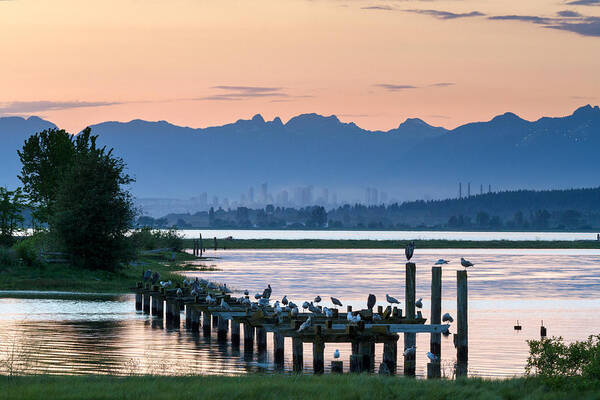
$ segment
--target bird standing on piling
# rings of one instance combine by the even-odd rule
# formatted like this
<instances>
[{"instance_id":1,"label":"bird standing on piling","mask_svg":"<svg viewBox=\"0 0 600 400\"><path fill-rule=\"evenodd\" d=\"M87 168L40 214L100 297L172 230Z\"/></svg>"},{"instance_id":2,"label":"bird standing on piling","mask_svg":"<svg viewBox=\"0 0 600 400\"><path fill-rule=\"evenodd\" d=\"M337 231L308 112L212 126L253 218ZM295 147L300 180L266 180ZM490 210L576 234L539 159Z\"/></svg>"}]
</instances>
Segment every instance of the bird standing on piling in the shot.
<instances>
[{"instance_id":1,"label":"bird standing on piling","mask_svg":"<svg viewBox=\"0 0 600 400\"><path fill-rule=\"evenodd\" d=\"M258 304L262 306L268 306L269 304L269 299L267 298L261 298L260 300L259 298Z\"/></svg>"},{"instance_id":2,"label":"bird standing on piling","mask_svg":"<svg viewBox=\"0 0 600 400\"><path fill-rule=\"evenodd\" d=\"M177 288L176 293L177 297L181 297L183 296L183 292L181 288Z\"/></svg>"},{"instance_id":3,"label":"bird standing on piling","mask_svg":"<svg viewBox=\"0 0 600 400\"><path fill-rule=\"evenodd\" d=\"M262 295L258 293L257 292L254 296L255 300L256 298L257 300L262 298Z\"/></svg>"},{"instance_id":4,"label":"bird standing on piling","mask_svg":"<svg viewBox=\"0 0 600 400\"><path fill-rule=\"evenodd\" d=\"M368 297L367 303L367 307L368 309L372 309L375 306L376 302L376 296L373 294L369 294Z\"/></svg>"},{"instance_id":5,"label":"bird standing on piling","mask_svg":"<svg viewBox=\"0 0 600 400\"><path fill-rule=\"evenodd\" d=\"M422 298L420 298L415 302L415 306L420 309L423 307Z\"/></svg>"},{"instance_id":6,"label":"bird standing on piling","mask_svg":"<svg viewBox=\"0 0 600 400\"><path fill-rule=\"evenodd\" d=\"M474 266L474 264L467 260L463 258L461 258L461 265L466 268Z\"/></svg>"},{"instance_id":7,"label":"bird standing on piling","mask_svg":"<svg viewBox=\"0 0 600 400\"><path fill-rule=\"evenodd\" d=\"M157 271L152 274L152 284L154 285L159 281L160 277L160 273Z\"/></svg>"},{"instance_id":8,"label":"bird standing on piling","mask_svg":"<svg viewBox=\"0 0 600 400\"><path fill-rule=\"evenodd\" d=\"M221 307L226 310L231 310L231 307L227 302L226 303L224 298L222 298L220 304Z\"/></svg>"},{"instance_id":9,"label":"bird standing on piling","mask_svg":"<svg viewBox=\"0 0 600 400\"><path fill-rule=\"evenodd\" d=\"M408 244L405 248L405 254L407 261L410 261L414 253L415 246L414 241L412 241L408 243Z\"/></svg>"},{"instance_id":10,"label":"bird standing on piling","mask_svg":"<svg viewBox=\"0 0 600 400\"><path fill-rule=\"evenodd\" d=\"M395 298L391 296L388 295L390 294L386 294L386 299L388 303L393 304L400 304L400 302Z\"/></svg>"},{"instance_id":11,"label":"bird standing on piling","mask_svg":"<svg viewBox=\"0 0 600 400\"><path fill-rule=\"evenodd\" d=\"M305 322L301 324L301 325L297 331L297 332L301 332L308 328L311 325L312 321L310 315Z\"/></svg>"},{"instance_id":12,"label":"bird standing on piling","mask_svg":"<svg viewBox=\"0 0 600 400\"><path fill-rule=\"evenodd\" d=\"M315 303L319 304L317 303L321 302L321 298L320 296L316 296L314 299L314 303Z\"/></svg>"},{"instance_id":13,"label":"bird standing on piling","mask_svg":"<svg viewBox=\"0 0 600 400\"><path fill-rule=\"evenodd\" d=\"M406 348L403 353L404 356L406 356L410 355L415 354L416 350L416 346L412 346L407 348Z\"/></svg>"},{"instance_id":14,"label":"bird standing on piling","mask_svg":"<svg viewBox=\"0 0 600 400\"><path fill-rule=\"evenodd\" d=\"M431 362L436 362L438 361L438 357L432 353L431 352L427 352L426 354L428 358Z\"/></svg>"},{"instance_id":15,"label":"bird standing on piling","mask_svg":"<svg viewBox=\"0 0 600 400\"><path fill-rule=\"evenodd\" d=\"M295 307L291 309L290 313L291 317L297 317L299 312L298 308L296 307Z\"/></svg>"},{"instance_id":16,"label":"bird standing on piling","mask_svg":"<svg viewBox=\"0 0 600 400\"><path fill-rule=\"evenodd\" d=\"M310 305L311 304L307 301L306 301L302 304L302 308L304 309L308 309Z\"/></svg>"},{"instance_id":17,"label":"bird standing on piling","mask_svg":"<svg viewBox=\"0 0 600 400\"><path fill-rule=\"evenodd\" d=\"M286 295L285 295L282 300L281 302L284 306L288 304L288 300Z\"/></svg>"},{"instance_id":18,"label":"bird standing on piling","mask_svg":"<svg viewBox=\"0 0 600 400\"><path fill-rule=\"evenodd\" d=\"M339 349L336 349L334 352L334 356L333 354L334 359L338 359L340 358L340 354Z\"/></svg>"},{"instance_id":19,"label":"bird standing on piling","mask_svg":"<svg viewBox=\"0 0 600 400\"><path fill-rule=\"evenodd\" d=\"M447 260L443 259L438 259L435 263L435 265L442 265L450 263Z\"/></svg>"},{"instance_id":20,"label":"bird standing on piling","mask_svg":"<svg viewBox=\"0 0 600 400\"><path fill-rule=\"evenodd\" d=\"M268 284L266 289L264 289L262 296L264 298L269 299L271 295L272 291L270 284Z\"/></svg>"},{"instance_id":21,"label":"bird standing on piling","mask_svg":"<svg viewBox=\"0 0 600 400\"><path fill-rule=\"evenodd\" d=\"M142 277L143 281L145 282L151 279L152 275L152 271L150 270L146 270L148 271L143 272Z\"/></svg>"},{"instance_id":22,"label":"bird standing on piling","mask_svg":"<svg viewBox=\"0 0 600 400\"><path fill-rule=\"evenodd\" d=\"M343 305L340 300L334 297L330 297L331 300L334 305L342 307Z\"/></svg>"},{"instance_id":23,"label":"bird standing on piling","mask_svg":"<svg viewBox=\"0 0 600 400\"><path fill-rule=\"evenodd\" d=\"M444 322L448 322L452 323L454 320L452 316L449 313L445 313L442 317L442 321Z\"/></svg>"},{"instance_id":24,"label":"bird standing on piling","mask_svg":"<svg viewBox=\"0 0 600 400\"><path fill-rule=\"evenodd\" d=\"M323 307L323 312L327 318L333 318L333 311L326 307Z\"/></svg>"}]
</instances>

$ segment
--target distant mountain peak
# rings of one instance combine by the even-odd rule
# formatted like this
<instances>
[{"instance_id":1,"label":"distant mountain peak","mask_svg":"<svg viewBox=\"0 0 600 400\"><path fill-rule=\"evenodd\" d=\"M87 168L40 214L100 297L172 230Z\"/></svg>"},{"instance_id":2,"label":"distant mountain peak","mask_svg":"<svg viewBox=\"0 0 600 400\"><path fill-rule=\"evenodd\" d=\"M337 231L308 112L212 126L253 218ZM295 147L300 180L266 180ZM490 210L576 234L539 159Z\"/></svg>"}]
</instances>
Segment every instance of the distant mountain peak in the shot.
<instances>
[{"instance_id":1,"label":"distant mountain peak","mask_svg":"<svg viewBox=\"0 0 600 400\"><path fill-rule=\"evenodd\" d=\"M528 122L517 115L511 112L507 112L505 113L497 116L493 118L490 122Z\"/></svg>"},{"instance_id":2,"label":"distant mountain peak","mask_svg":"<svg viewBox=\"0 0 600 400\"><path fill-rule=\"evenodd\" d=\"M339 120L336 115L324 116L319 114L313 113L304 113L306 114L301 114L290 119L285 125L293 128L298 127L302 127L312 125L337 125L342 123Z\"/></svg>"},{"instance_id":3,"label":"distant mountain peak","mask_svg":"<svg viewBox=\"0 0 600 400\"><path fill-rule=\"evenodd\" d=\"M265 121L261 114L257 114L253 116L252 119L253 122L265 123Z\"/></svg>"},{"instance_id":4,"label":"distant mountain peak","mask_svg":"<svg viewBox=\"0 0 600 400\"><path fill-rule=\"evenodd\" d=\"M431 125L430 125L421 119L419 118L408 118L397 127L399 128L412 126L410 127L431 127Z\"/></svg>"},{"instance_id":5,"label":"distant mountain peak","mask_svg":"<svg viewBox=\"0 0 600 400\"><path fill-rule=\"evenodd\" d=\"M574 117L575 116L585 115L592 114L596 114L596 113L600 114L600 108L597 106L592 106L589 104L586 105L578 108L573 112Z\"/></svg>"}]
</instances>

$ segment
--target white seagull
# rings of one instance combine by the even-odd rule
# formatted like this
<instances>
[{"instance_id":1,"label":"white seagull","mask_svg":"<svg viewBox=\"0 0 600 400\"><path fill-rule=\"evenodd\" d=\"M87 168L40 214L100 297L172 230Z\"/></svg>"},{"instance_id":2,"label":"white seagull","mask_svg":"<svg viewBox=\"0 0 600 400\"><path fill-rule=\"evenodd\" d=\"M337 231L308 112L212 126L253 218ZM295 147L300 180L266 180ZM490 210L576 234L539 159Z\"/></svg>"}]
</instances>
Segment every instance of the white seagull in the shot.
<instances>
[{"instance_id":1,"label":"white seagull","mask_svg":"<svg viewBox=\"0 0 600 400\"><path fill-rule=\"evenodd\" d=\"M338 349L336 349L334 353L334 359L339 359L340 357L340 353Z\"/></svg>"},{"instance_id":2,"label":"white seagull","mask_svg":"<svg viewBox=\"0 0 600 400\"><path fill-rule=\"evenodd\" d=\"M447 260L443 259L438 259L435 263L435 265L442 265L450 263Z\"/></svg>"},{"instance_id":3,"label":"white seagull","mask_svg":"<svg viewBox=\"0 0 600 400\"><path fill-rule=\"evenodd\" d=\"M461 258L461 265L466 268L469 267L475 266L474 265L474 264L467 260L463 258Z\"/></svg>"},{"instance_id":4,"label":"white seagull","mask_svg":"<svg viewBox=\"0 0 600 400\"><path fill-rule=\"evenodd\" d=\"M302 324L301 325L297 331L298 332L300 332L310 327L312 321L310 315L307 320Z\"/></svg>"}]
</instances>

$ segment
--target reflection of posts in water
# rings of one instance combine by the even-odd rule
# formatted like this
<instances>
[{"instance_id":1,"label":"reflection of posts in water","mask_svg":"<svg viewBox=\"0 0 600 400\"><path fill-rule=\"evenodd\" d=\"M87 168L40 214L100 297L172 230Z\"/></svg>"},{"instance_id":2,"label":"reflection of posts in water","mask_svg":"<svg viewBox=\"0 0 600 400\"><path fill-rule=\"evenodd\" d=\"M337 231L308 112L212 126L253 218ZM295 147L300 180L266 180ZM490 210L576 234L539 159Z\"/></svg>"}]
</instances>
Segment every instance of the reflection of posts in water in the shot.
<instances>
[{"instance_id":1,"label":"reflection of posts in water","mask_svg":"<svg viewBox=\"0 0 600 400\"><path fill-rule=\"evenodd\" d=\"M467 294L468 290L467 279L467 270L457 271L457 331L455 344L457 348L457 363L456 376L466 376L468 367L468 307Z\"/></svg>"},{"instance_id":2,"label":"reflection of posts in water","mask_svg":"<svg viewBox=\"0 0 600 400\"><path fill-rule=\"evenodd\" d=\"M431 307L430 324L441 324L441 303L442 281L442 270L441 266L432 266L431 299ZM430 333L430 352L436 356L436 360L427 364L427 378L439 378L441 375L441 333Z\"/></svg>"},{"instance_id":3,"label":"reflection of posts in water","mask_svg":"<svg viewBox=\"0 0 600 400\"><path fill-rule=\"evenodd\" d=\"M297 373L302 372L303 368L303 343L301 339L297 337L292 337L292 345L293 367L293 371Z\"/></svg>"},{"instance_id":4,"label":"reflection of posts in water","mask_svg":"<svg viewBox=\"0 0 600 400\"><path fill-rule=\"evenodd\" d=\"M407 319L415 319L415 305L416 271L416 264L409 262L406 265L405 292L406 316ZM404 376L415 376L416 356L416 351L412 351L405 355L404 356ZM404 333L404 349L415 347L416 343L416 333Z\"/></svg>"},{"instance_id":5,"label":"reflection of posts in water","mask_svg":"<svg viewBox=\"0 0 600 400\"><path fill-rule=\"evenodd\" d=\"M150 295L148 290L147 287L144 291L143 296L143 311L145 314L149 314L150 312L150 305L151 307L150 300Z\"/></svg>"},{"instance_id":6,"label":"reflection of posts in water","mask_svg":"<svg viewBox=\"0 0 600 400\"><path fill-rule=\"evenodd\" d=\"M135 296L135 307L136 311L141 311L143 310L142 293L141 291L143 287L143 283L138 281L137 286L137 290Z\"/></svg>"}]
</instances>

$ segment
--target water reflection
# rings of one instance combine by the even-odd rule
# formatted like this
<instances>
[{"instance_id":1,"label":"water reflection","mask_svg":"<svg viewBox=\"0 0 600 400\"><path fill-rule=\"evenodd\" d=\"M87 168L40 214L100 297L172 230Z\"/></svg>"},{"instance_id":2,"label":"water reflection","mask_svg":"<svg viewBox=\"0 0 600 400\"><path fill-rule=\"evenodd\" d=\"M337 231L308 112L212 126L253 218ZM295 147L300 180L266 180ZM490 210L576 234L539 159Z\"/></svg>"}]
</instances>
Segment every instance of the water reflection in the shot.
<instances>
[{"instance_id":1,"label":"water reflection","mask_svg":"<svg viewBox=\"0 0 600 400\"><path fill-rule=\"evenodd\" d=\"M218 341L216 331L193 333L184 329L184 321L180 327L167 328L164 321L135 312L133 296L101 296L83 297L64 294L62 299L0 297L0 363L10 355L21 355L23 368L31 372L84 374L92 373L233 374L275 371L272 336L268 335L268 351L264 352L248 351L242 336L240 346L232 346L230 340ZM595 316L600 312L600 251L478 250L422 250L413 258L417 265L417 296L424 299L424 316L429 314L430 264L437 258L451 259L454 263L444 268L442 311L455 315L456 260L463 255L477 264L469 273L469 374L485 376L509 376L523 373L528 351L526 339L538 338L542 319L550 335L562 336L569 340L583 339L600 331L600 324ZM367 293L375 293L381 305L386 292L403 299L404 287L404 260L401 250L272 250L268 251L217 251L219 272L189 273L225 283L240 290L261 291L268 282L272 284L274 298L280 298L285 294L297 304L319 294L329 306L329 296L334 296L355 307L364 307ZM450 377L456 353L452 343L452 336L442 337L442 372ZM425 376L429 336L421 334L417 336L417 375ZM335 348L340 350L345 369L348 370L351 344L326 344L325 365L327 373ZM283 372L292 372L291 339L286 338ZM304 344L304 371L312 372L312 346ZM376 344L375 366L382 361L383 346ZM521 332L514 331L513 326L517 318L523 327ZM402 371L402 355L398 360L398 370ZM402 335L397 347L402 349ZM1 367L6 373L6 362Z\"/></svg>"}]
</instances>

